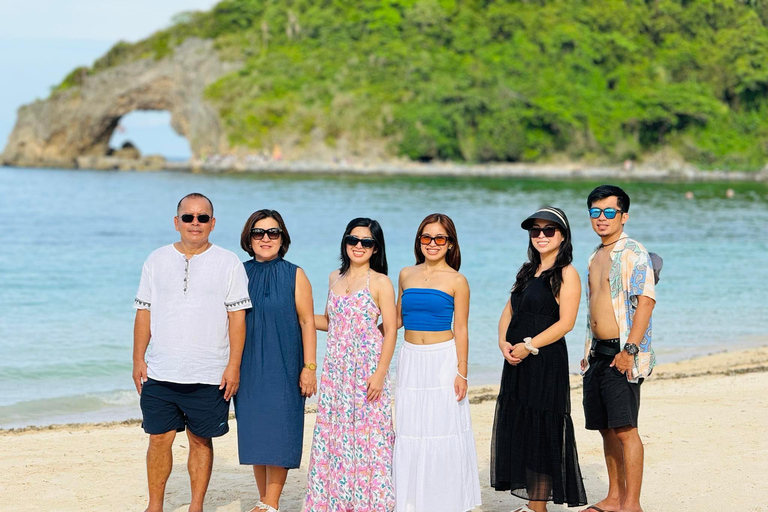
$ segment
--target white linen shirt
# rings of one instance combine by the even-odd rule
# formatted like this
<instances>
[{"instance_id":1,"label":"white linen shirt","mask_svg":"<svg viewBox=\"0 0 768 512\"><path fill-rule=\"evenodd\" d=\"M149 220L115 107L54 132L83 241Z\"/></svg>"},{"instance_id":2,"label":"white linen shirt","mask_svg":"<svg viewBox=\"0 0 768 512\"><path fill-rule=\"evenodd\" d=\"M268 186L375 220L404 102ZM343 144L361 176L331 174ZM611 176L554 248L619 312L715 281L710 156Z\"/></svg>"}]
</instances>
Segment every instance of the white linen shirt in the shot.
<instances>
[{"instance_id":1,"label":"white linen shirt","mask_svg":"<svg viewBox=\"0 0 768 512\"><path fill-rule=\"evenodd\" d=\"M145 357L148 368L147 377L160 381L188 384L197 383L219 385L229 359L229 319L226 313L251 308L247 277L243 265L234 253L214 245L189 260L171 244L153 251L144 263L139 287L133 308L150 310L150 343Z\"/></svg>"}]
</instances>

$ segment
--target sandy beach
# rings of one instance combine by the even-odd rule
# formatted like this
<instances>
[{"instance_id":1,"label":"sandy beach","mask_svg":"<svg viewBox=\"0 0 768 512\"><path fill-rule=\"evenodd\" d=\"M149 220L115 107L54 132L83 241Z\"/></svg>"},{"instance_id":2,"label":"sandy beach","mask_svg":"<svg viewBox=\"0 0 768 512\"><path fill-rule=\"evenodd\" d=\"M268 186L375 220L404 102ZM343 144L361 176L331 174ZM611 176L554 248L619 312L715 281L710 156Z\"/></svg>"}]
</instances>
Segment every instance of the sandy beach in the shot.
<instances>
[{"instance_id":1,"label":"sandy beach","mask_svg":"<svg viewBox=\"0 0 768 512\"><path fill-rule=\"evenodd\" d=\"M724 353L659 366L650 379L643 384L640 426L646 457L643 503L646 512L743 510L757 512L767 511L768 439L765 434L768 417L768 346L754 349ZM146 503L145 454L147 438L136 421L112 424L87 424L0 431L0 472L3 476L0 507L4 511L142 511ZM215 467L206 502L206 511L241 512L251 510L258 496L250 467L238 465L235 429L237 425L233 419L229 435L215 441ZM489 444L495 404L495 387L472 388L471 407L479 459L483 506L476 511L497 512L513 510L524 501L489 488ZM573 416L582 471L590 503L602 499L608 485L599 433L584 431L580 379L574 377L572 390ZM183 434L178 436L174 448L175 462L166 497L166 511L186 512L189 494L186 466L187 440ZM300 470L290 471L280 509L286 512L301 512L314 413L306 416L304 456ZM549 511L576 510L550 504Z\"/></svg>"}]
</instances>

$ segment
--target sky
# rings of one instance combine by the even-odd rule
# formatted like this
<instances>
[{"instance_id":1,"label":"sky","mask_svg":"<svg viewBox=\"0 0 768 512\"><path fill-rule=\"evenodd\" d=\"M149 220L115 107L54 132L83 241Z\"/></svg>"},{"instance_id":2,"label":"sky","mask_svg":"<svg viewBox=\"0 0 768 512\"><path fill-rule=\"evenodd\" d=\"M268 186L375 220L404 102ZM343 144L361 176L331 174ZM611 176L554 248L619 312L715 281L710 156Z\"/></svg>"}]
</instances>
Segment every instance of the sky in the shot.
<instances>
[{"instance_id":1,"label":"sky","mask_svg":"<svg viewBox=\"0 0 768 512\"><path fill-rule=\"evenodd\" d=\"M68 72L79 66L90 65L119 40L135 42L169 25L173 16L182 11L210 9L218 0L133 0L127 3L123 0L0 0L0 151L4 148L15 123L17 110L21 105L48 97L51 87L61 82ZM113 144L118 145L128 138L145 154L162 154L166 156L183 158L190 155L187 141L173 132L168 112L135 113L125 116L121 121L124 131L113 138Z\"/></svg>"}]
</instances>

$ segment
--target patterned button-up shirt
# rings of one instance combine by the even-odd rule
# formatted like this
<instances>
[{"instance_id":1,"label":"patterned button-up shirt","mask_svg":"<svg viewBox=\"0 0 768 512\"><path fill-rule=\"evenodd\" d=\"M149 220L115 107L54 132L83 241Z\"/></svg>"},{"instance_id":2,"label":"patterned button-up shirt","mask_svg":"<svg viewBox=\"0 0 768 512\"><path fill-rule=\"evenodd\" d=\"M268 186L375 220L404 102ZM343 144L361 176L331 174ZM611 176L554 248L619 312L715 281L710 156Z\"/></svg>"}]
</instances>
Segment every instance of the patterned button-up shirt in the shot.
<instances>
[{"instance_id":1,"label":"patterned button-up shirt","mask_svg":"<svg viewBox=\"0 0 768 512\"><path fill-rule=\"evenodd\" d=\"M621 237L615 244L611 252L611 266L609 274L609 283L614 314L620 333L620 348L624 348L631 330L639 296L644 296L655 300L655 287L653 270L649 254L641 244L622 233ZM639 346L639 352L635 358L634 368L628 374L628 380L634 383L649 376L656 363L654 352L651 346L652 332L652 318ZM588 361L592 341L591 320L588 308L587 313L587 331L584 360ZM588 269L600 247L599 245L588 258ZM589 306L590 291L587 285L586 290L587 303ZM582 373L586 372L586 367Z\"/></svg>"}]
</instances>

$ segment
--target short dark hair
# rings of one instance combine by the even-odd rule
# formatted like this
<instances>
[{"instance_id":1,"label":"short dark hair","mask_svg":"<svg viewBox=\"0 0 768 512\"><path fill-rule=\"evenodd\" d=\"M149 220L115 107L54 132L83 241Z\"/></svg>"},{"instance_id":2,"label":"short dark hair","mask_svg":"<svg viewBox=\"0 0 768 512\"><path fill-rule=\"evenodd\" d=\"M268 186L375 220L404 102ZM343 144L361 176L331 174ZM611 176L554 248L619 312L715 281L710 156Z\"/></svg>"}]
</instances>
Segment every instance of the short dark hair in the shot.
<instances>
[{"instance_id":1,"label":"short dark hair","mask_svg":"<svg viewBox=\"0 0 768 512\"><path fill-rule=\"evenodd\" d=\"M291 239L282 217L276 210L262 209L251 214L245 224L242 231L240 239L240 247L253 258L255 255L252 248L251 239L251 230L257 221L267 218L272 218L278 223L278 227L282 230L281 237L281 244L278 253L278 257L283 257L287 252L291 242Z\"/></svg>"},{"instance_id":2,"label":"short dark hair","mask_svg":"<svg viewBox=\"0 0 768 512\"><path fill-rule=\"evenodd\" d=\"M201 198L207 200L211 208L211 216L213 216L214 210L212 202L208 197L200 193L191 193L186 195L180 199L177 205L177 217L180 212L180 208L183 201L188 198Z\"/></svg>"},{"instance_id":3,"label":"short dark hair","mask_svg":"<svg viewBox=\"0 0 768 512\"><path fill-rule=\"evenodd\" d=\"M341 257L340 276L349 270L351 263L350 259L347 253L345 240L346 236L350 235L352 230L357 227L365 227L370 229L372 238L375 242L374 251L369 262L370 267L375 271L385 275L388 273L388 267L385 248L385 242L382 228L377 221L369 218L356 218L349 222L345 229L341 242Z\"/></svg>"},{"instance_id":4,"label":"short dark hair","mask_svg":"<svg viewBox=\"0 0 768 512\"><path fill-rule=\"evenodd\" d=\"M617 196L617 206L625 213L629 212L630 204L630 199L624 190L617 186L611 185L602 185L595 188L588 196L587 201L588 208L591 208L594 202L613 196Z\"/></svg>"},{"instance_id":5,"label":"short dark hair","mask_svg":"<svg viewBox=\"0 0 768 512\"><path fill-rule=\"evenodd\" d=\"M421 246L420 238L426 225L433 223L438 223L442 225L453 247L447 251L445 260L448 265L457 271L459 271L461 264L461 254L455 225L451 218L444 214L440 213L433 213L424 218L420 224L417 231L414 244L414 253L417 264L424 263L426 259L423 253Z\"/></svg>"}]
</instances>

